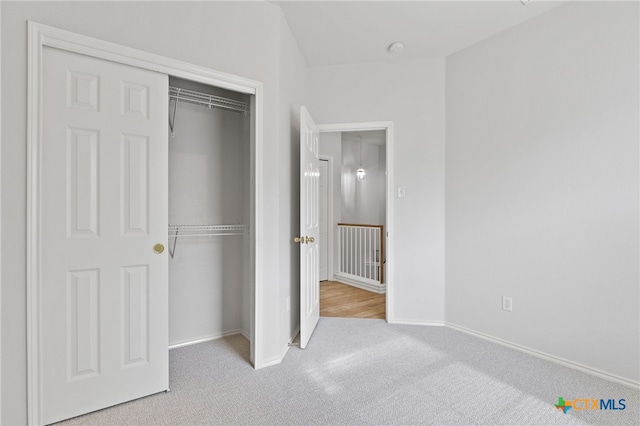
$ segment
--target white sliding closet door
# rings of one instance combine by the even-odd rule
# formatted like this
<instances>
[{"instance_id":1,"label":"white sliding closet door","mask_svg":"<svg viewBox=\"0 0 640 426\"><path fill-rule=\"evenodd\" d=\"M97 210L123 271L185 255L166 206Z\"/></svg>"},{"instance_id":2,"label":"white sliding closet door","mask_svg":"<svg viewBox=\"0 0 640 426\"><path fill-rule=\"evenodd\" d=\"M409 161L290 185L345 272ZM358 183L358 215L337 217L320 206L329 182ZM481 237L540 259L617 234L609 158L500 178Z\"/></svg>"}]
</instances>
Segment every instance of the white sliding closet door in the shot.
<instances>
[{"instance_id":1,"label":"white sliding closet door","mask_svg":"<svg viewBox=\"0 0 640 426\"><path fill-rule=\"evenodd\" d=\"M168 389L167 251L163 251L167 240L167 150L168 76L157 73L46 47L43 53L43 116L42 149L42 234L40 310L41 314L40 335L41 396L42 422L47 424Z\"/></svg>"}]
</instances>

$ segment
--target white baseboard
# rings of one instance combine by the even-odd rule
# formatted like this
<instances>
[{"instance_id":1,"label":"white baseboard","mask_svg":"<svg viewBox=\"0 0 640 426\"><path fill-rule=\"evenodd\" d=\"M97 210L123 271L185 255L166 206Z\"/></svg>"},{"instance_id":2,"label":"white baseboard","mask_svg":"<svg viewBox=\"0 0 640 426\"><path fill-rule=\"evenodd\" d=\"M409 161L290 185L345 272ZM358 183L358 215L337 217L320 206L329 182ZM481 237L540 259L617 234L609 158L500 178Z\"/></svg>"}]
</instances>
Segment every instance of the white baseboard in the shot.
<instances>
[{"instance_id":1,"label":"white baseboard","mask_svg":"<svg viewBox=\"0 0 640 426\"><path fill-rule=\"evenodd\" d=\"M284 356L280 356L265 360L262 364L258 369L269 367L280 364L284 358Z\"/></svg>"},{"instance_id":2,"label":"white baseboard","mask_svg":"<svg viewBox=\"0 0 640 426\"><path fill-rule=\"evenodd\" d=\"M445 325L452 329L463 332L488 341L499 344L506 347L523 352L536 357L543 359L604 379L634 388L640 390L640 382L638 382L597 369L575 362L552 355L524 346L502 339L498 338L457 325L446 321Z\"/></svg>"},{"instance_id":3,"label":"white baseboard","mask_svg":"<svg viewBox=\"0 0 640 426\"><path fill-rule=\"evenodd\" d=\"M288 342L290 345L293 342L299 333L300 331L300 326L298 326L294 331L290 337L289 341Z\"/></svg>"},{"instance_id":4,"label":"white baseboard","mask_svg":"<svg viewBox=\"0 0 640 426\"><path fill-rule=\"evenodd\" d=\"M288 352L291 346L291 343L294 341L300 330L299 325L294 331L291 336L284 348L282 350L280 355L270 359L265 360L259 368L263 368L272 366L280 364L284 359Z\"/></svg>"},{"instance_id":5,"label":"white baseboard","mask_svg":"<svg viewBox=\"0 0 640 426\"><path fill-rule=\"evenodd\" d=\"M386 294L386 285L382 284L374 284L356 280L338 273L334 275L334 280L338 282L368 291L373 292L379 294Z\"/></svg>"},{"instance_id":6,"label":"white baseboard","mask_svg":"<svg viewBox=\"0 0 640 426\"><path fill-rule=\"evenodd\" d=\"M202 337L192 340L175 343L169 345L169 350L192 345L202 343L219 339L224 337L238 334L242 334L245 337L247 337L241 329L236 329L238 330L233 330L213 335L206 336Z\"/></svg>"},{"instance_id":7,"label":"white baseboard","mask_svg":"<svg viewBox=\"0 0 640 426\"><path fill-rule=\"evenodd\" d=\"M409 325L434 326L443 326L446 324L442 321L419 320L402 319L394 318L393 319L389 319L386 321L390 324Z\"/></svg>"}]
</instances>

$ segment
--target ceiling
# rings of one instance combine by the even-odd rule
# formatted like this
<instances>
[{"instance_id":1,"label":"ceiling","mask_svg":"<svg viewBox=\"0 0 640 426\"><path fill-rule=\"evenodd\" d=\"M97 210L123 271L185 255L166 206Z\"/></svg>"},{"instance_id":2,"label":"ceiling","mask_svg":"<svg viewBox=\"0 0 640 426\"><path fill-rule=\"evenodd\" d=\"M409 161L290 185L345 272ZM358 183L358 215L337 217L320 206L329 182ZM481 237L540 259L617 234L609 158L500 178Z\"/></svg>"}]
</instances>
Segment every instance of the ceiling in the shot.
<instances>
[{"instance_id":1,"label":"ceiling","mask_svg":"<svg viewBox=\"0 0 640 426\"><path fill-rule=\"evenodd\" d=\"M525 0L526 6L517 0L486 1L482 0L464 1L451 0L431 1L307 1L271 1L281 8L302 52L310 66L382 61L394 61L421 58L446 56L532 18L564 3L563 1ZM388 54L387 47L394 41L404 41L405 49L397 54Z\"/></svg>"}]
</instances>

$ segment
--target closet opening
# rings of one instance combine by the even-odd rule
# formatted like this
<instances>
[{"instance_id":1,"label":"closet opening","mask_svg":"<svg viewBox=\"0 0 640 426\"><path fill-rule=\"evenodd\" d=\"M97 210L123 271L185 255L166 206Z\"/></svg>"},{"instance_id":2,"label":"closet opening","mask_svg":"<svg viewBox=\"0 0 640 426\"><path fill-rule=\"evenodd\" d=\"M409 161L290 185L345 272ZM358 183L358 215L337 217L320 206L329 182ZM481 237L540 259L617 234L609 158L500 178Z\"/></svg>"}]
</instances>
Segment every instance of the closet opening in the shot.
<instances>
[{"instance_id":1,"label":"closet opening","mask_svg":"<svg viewBox=\"0 0 640 426\"><path fill-rule=\"evenodd\" d=\"M252 125L251 115L253 96L170 76L169 81L168 189L169 313L169 349L217 339L226 336L240 333L251 342L251 289L252 257L251 237Z\"/></svg>"},{"instance_id":2,"label":"closet opening","mask_svg":"<svg viewBox=\"0 0 640 426\"><path fill-rule=\"evenodd\" d=\"M250 342L248 361L258 369L265 365L262 353L262 325L263 265L263 83L29 21L27 173L27 329L28 423L49 424L169 389L169 349L241 332ZM171 85L193 102L177 99L170 115ZM224 108L228 101L245 109Z\"/></svg>"}]
</instances>

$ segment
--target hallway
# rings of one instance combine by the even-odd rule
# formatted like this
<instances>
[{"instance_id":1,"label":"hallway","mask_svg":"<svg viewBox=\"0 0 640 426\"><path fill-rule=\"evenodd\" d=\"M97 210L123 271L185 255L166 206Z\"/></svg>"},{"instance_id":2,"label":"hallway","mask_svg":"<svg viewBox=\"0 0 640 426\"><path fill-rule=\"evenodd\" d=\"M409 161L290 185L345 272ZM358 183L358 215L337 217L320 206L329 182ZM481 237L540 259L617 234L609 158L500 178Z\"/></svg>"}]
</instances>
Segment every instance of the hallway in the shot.
<instances>
[{"instance_id":1,"label":"hallway","mask_svg":"<svg viewBox=\"0 0 640 426\"><path fill-rule=\"evenodd\" d=\"M386 295L371 292L333 281L322 281L320 284L320 317L361 318L386 319Z\"/></svg>"}]
</instances>

